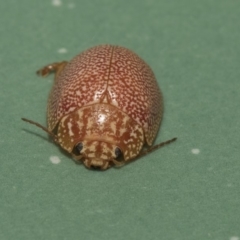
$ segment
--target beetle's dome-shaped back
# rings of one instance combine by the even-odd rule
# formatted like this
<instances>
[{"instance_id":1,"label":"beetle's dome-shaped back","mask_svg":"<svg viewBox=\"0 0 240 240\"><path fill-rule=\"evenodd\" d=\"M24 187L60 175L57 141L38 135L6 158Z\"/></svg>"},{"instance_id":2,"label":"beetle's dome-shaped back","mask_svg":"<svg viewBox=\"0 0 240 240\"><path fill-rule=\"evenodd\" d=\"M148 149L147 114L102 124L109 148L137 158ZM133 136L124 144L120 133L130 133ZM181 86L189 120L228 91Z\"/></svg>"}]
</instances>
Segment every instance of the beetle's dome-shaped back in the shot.
<instances>
[{"instance_id":1,"label":"beetle's dome-shaped back","mask_svg":"<svg viewBox=\"0 0 240 240\"><path fill-rule=\"evenodd\" d=\"M83 52L71 60L59 74L56 78L49 98L48 109L48 126L50 130L54 129L63 117L83 107L97 103L105 102L116 107L122 111L140 126L143 128L146 142L151 145L157 133L161 121L163 106L163 102L161 93L154 75L151 69L138 55L123 47L108 45L103 45L91 48Z\"/></svg>"}]
</instances>

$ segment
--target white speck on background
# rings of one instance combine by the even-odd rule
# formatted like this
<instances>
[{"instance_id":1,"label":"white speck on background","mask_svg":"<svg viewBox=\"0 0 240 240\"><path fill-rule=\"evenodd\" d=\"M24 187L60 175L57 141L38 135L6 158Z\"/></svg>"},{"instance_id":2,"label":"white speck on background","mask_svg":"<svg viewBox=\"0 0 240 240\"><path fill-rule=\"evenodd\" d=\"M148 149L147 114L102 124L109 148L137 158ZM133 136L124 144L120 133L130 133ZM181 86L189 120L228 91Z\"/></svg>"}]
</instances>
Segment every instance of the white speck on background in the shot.
<instances>
[{"instance_id":1,"label":"white speck on background","mask_svg":"<svg viewBox=\"0 0 240 240\"><path fill-rule=\"evenodd\" d=\"M194 154L199 154L200 152L200 150L198 149L193 149L190 151Z\"/></svg>"},{"instance_id":2,"label":"white speck on background","mask_svg":"<svg viewBox=\"0 0 240 240\"><path fill-rule=\"evenodd\" d=\"M55 6L61 6L62 4L61 0L52 0L52 5Z\"/></svg>"},{"instance_id":3,"label":"white speck on background","mask_svg":"<svg viewBox=\"0 0 240 240\"><path fill-rule=\"evenodd\" d=\"M58 48L58 53L61 53L62 54L67 52L67 49L65 48L60 48L59 50Z\"/></svg>"},{"instance_id":4,"label":"white speck on background","mask_svg":"<svg viewBox=\"0 0 240 240\"><path fill-rule=\"evenodd\" d=\"M68 7L72 9L73 8L75 7L74 3L70 3L69 2Z\"/></svg>"},{"instance_id":5,"label":"white speck on background","mask_svg":"<svg viewBox=\"0 0 240 240\"><path fill-rule=\"evenodd\" d=\"M59 157L57 156L50 156L50 161L54 164L59 164L61 161Z\"/></svg>"},{"instance_id":6,"label":"white speck on background","mask_svg":"<svg viewBox=\"0 0 240 240\"><path fill-rule=\"evenodd\" d=\"M235 236L233 236L229 238L231 239L229 240L239 240L239 237Z\"/></svg>"}]
</instances>

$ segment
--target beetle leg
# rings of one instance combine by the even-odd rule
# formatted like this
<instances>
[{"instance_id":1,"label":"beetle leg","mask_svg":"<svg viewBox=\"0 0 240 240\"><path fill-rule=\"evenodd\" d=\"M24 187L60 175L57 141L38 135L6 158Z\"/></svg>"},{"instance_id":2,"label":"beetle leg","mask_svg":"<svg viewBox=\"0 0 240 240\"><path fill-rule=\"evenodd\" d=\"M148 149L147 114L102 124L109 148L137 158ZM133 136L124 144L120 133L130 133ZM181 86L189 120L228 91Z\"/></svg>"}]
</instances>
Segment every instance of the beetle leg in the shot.
<instances>
[{"instance_id":1,"label":"beetle leg","mask_svg":"<svg viewBox=\"0 0 240 240\"><path fill-rule=\"evenodd\" d=\"M124 162L120 162L114 159L110 160L115 164L116 167L120 167L124 165Z\"/></svg>"},{"instance_id":2,"label":"beetle leg","mask_svg":"<svg viewBox=\"0 0 240 240\"><path fill-rule=\"evenodd\" d=\"M109 168L109 161L107 161L101 166L101 170L105 170Z\"/></svg>"},{"instance_id":3,"label":"beetle leg","mask_svg":"<svg viewBox=\"0 0 240 240\"><path fill-rule=\"evenodd\" d=\"M57 76L60 71L64 68L67 63L67 61L62 61L64 62L57 62L50 64L47 65L37 71L36 73L41 76L44 77L48 76L50 73L55 72Z\"/></svg>"},{"instance_id":4,"label":"beetle leg","mask_svg":"<svg viewBox=\"0 0 240 240\"><path fill-rule=\"evenodd\" d=\"M73 159L77 162L82 162L82 160L83 156L81 155L77 156L77 155L72 154Z\"/></svg>"},{"instance_id":5,"label":"beetle leg","mask_svg":"<svg viewBox=\"0 0 240 240\"><path fill-rule=\"evenodd\" d=\"M91 161L89 159L85 159L83 162L83 163L86 167L90 169L91 167Z\"/></svg>"}]
</instances>

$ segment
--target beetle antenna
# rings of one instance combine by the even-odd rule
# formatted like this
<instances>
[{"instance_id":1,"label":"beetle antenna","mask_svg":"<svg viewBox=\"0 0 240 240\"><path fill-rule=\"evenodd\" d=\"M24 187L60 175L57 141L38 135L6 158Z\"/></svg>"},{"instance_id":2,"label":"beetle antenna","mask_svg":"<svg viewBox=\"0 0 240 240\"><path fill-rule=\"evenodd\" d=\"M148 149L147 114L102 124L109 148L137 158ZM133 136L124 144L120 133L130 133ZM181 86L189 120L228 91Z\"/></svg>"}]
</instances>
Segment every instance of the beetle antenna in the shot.
<instances>
[{"instance_id":1,"label":"beetle antenna","mask_svg":"<svg viewBox=\"0 0 240 240\"><path fill-rule=\"evenodd\" d=\"M140 155L136 158L141 157L150 153L160 148L161 147L162 147L171 143L177 140L176 136L175 138L171 139L166 141L153 146L149 148L141 153L140 154Z\"/></svg>"},{"instance_id":2,"label":"beetle antenna","mask_svg":"<svg viewBox=\"0 0 240 240\"><path fill-rule=\"evenodd\" d=\"M33 121L25 118L20 118L24 121L27 122L36 126L40 128L47 133L56 141L57 141L56 138L56 136L50 131L45 127L36 122Z\"/></svg>"}]
</instances>

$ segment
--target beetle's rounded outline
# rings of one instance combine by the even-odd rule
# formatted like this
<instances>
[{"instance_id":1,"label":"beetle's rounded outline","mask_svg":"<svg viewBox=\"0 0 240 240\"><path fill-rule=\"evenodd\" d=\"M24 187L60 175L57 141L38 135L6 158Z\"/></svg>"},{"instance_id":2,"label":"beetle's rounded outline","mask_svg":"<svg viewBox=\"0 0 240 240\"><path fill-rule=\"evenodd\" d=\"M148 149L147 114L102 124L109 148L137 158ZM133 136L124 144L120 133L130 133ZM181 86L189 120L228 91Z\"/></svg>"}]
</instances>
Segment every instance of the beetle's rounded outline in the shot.
<instances>
[{"instance_id":1,"label":"beetle's rounded outline","mask_svg":"<svg viewBox=\"0 0 240 240\"><path fill-rule=\"evenodd\" d=\"M152 69L139 56L128 49L123 47L110 45L101 45L89 49L78 55L69 62L63 62L51 64L39 70L38 74L45 76L51 72L55 72L55 78L53 86L49 96L48 105L48 129L41 128L53 135L56 142L64 149L73 155L74 158L83 162L86 167L97 167L101 169L106 169L113 164L118 165L119 162L116 160L115 149L120 149L123 156L123 162L126 162L142 154L143 145L151 147L145 152L150 152L152 144L158 131L162 117L163 109L163 99ZM80 142L83 146L81 152L76 152L75 148ZM31 121L28 122L39 125Z\"/></svg>"}]
</instances>

